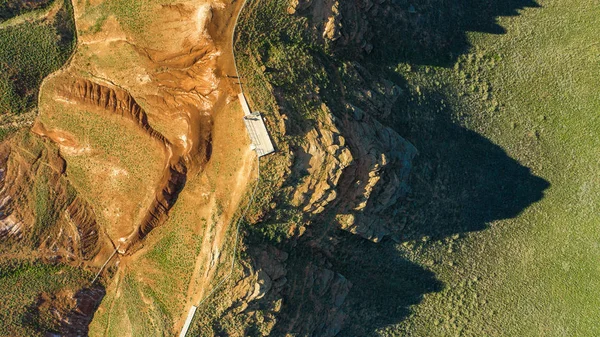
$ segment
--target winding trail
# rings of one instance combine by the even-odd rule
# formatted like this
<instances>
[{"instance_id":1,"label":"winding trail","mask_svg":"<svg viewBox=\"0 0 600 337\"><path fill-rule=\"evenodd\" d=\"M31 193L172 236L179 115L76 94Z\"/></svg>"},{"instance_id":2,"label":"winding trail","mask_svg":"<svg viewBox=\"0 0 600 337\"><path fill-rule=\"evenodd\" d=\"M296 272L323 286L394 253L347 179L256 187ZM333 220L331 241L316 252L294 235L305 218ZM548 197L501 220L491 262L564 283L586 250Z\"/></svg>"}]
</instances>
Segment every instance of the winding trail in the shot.
<instances>
[{"instance_id":1,"label":"winding trail","mask_svg":"<svg viewBox=\"0 0 600 337\"><path fill-rule=\"evenodd\" d=\"M242 221L246 216L254 201L260 182L260 158L257 154L256 158L257 176L254 188L249 198L248 203L238 219L236 224L233 255L229 272L219 281L213 289L200 300L196 306L198 308L200 307L225 284L225 282L229 280L233 274L238 255L239 235ZM238 68L235 53L235 39L238 22L242 12L246 5L247 0L244 0L238 12L235 20L231 37L231 47L234 65L239 87L241 93L245 95ZM179 336L180 337L185 337L187 334L189 326L184 326ZM190 322L192 322L195 315L194 313Z\"/></svg>"}]
</instances>

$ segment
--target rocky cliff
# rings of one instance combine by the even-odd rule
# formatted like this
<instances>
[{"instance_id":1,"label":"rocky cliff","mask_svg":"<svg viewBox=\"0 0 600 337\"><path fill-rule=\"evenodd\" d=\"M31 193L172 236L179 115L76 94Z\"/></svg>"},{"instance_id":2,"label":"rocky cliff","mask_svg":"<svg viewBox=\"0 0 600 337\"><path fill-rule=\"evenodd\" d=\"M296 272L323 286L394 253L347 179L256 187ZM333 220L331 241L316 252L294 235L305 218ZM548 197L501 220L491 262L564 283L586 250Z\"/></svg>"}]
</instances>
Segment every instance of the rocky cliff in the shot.
<instances>
[{"instance_id":1,"label":"rocky cliff","mask_svg":"<svg viewBox=\"0 0 600 337\"><path fill-rule=\"evenodd\" d=\"M340 0L291 0L288 9L288 13L292 15L309 16L312 30L316 38L324 43L330 44L334 43L339 46L352 46L367 53L371 52L373 48L371 41L374 35L370 19L386 14L391 10L389 2L384 0L338 1Z\"/></svg>"},{"instance_id":2,"label":"rocky cliff","mask_svg":"<svg viewBox=\"0 0 600 337\"><path fill-rule=\"evenodd\" d=\"M396 101L402 90L392 82L374 75L357 61L346 61L343 65L342 75L330 73L331 78L341 77L341 90L345 93L336 107L330 108L323 102L317 124L306 133L305 141L295 154L295 171L302 170L306 172L305 177L297 187L293 196L293 205L313 214L320 214L330 204L335 204L336 219L341 228L377 242L396 230L394 222L395 206L408 191L407 181L413 158L418 151L394 130L381 124L377 118L389 116ZM371 52L372 46L369 42L373 35L370 21L388 16L392 4L386 1L370 1L342 2L331 0L291 0L288 9L289 15L306 16L313 31L313 39L325 45L334 43L332 53L337 49L346 48Z\"/></svg>"},{"instance_id":3,"label":"rocky cliff","mask_svg":"<svg viewBox=\"0 0 600 337\"><path fill-rule=\"evenodd\" d=\"M262 63L259 68L268 80L279 111L272 118L282 118L272 123L279 126L277 139L290 149L281 155L291 159L280 161L282 166L289 165L282 179L283 185L271 202L271 210L256 226L289 227L287 240L274 245L249 243L250 262L246 267L244 277L235 288L245 294L228 310L244 317L247 326L255 326L264 335L339 336L347 325L350 308L347 300L353 291L353 283L339 268L340 254L348 254L347 240L340 240L340 231L357 236L369 244L378 243L388 236L401 236L402 228L399 214L406 201L413 158L418 154L418 150L395 130L380 122L393 113L397 101L403 94L402 89L394 82L362 65L359 57L353 60L350 55L368 55L372 50L371 40L373 36L372 20L389 11L390 2L315 0L290 0L286 8L287 15L310 30L305 44L324 49L322 53L305 53L302 62L309 72L293 62L287 64L269 57L257 57ZM286 78L287 72L281 69L289 69L303 79L295 83ZM335 55L343 50L352 50L344 59ZM298 45L290 46L290 54ZM285 46L277 50L285 54Z\"/></svg>"}]
</instances>

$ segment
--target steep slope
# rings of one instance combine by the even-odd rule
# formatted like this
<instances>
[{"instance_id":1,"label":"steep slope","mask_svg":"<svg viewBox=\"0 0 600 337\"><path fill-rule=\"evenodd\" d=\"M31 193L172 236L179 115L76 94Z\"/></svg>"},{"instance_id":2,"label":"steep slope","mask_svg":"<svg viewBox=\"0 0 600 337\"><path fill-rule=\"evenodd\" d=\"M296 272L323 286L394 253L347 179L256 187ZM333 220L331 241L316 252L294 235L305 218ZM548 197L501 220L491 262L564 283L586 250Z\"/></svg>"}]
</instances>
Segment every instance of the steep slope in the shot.
<instances>
[{"instance_id":1,"label":"steep slope","mask_svg":"<svg viewBox=\"0 0 600 337\"><path fill-rule=\"evenodd\" d=\"M0 159L2 176L0 181L1 207L0 233L2 261L0 283L3 290L2 301L6 305L2 318L8 325L2 328L2 332L11 335L26 335L43 334L45 329L62 333L73 330L85 333L94 311L87 308L97 307L105 292L100 285L93 290L80 288L89 285L91 278L85 267L99 263L97 257L102 251L107 239L97 221L92 207L75 189L65 175L65 162L54 145L22 129L0 145ZM86 297L92 292L88 300L73 300L72 296ZM19 284L26 285L24 289L17 289Z\"/></svg>"},{"instance_id":2,"label":"steep slope","mask_svg":"<svg viewBox=\"0 0 600 337\"><path fill-rule=\"evenodd\" d=\"M517 15L519 9L536 6L535 2L525 1L483 3L427 1L412 4L396 1L292 1L248 2L240 25L237 55L248 96L258 110L264 111L280 152L265 162L259 201L247 229L247 244L250 257L239 274L242 279L201 309L195 333L202 335L340 335L359 336L384 334L396 328L426 296L435 296L445 288L430 268L441 263L452 268L451 256L416 261L412 259L430 246L442 246L450 253L464 234L483 230L493 221L514 217L544 196L548 182L538 177L496 145L460 124L461 110L451 110L447 103L457 97L450 87L434 81L426 89L406 82L412 67L430 71L431 65L452 66L458 57L470 49L466 31L500 32L496 17ZM489 88L475 77L466 79L477 95L457 99L466 106L479 99L490 110L495 102ZM238 300L229 300L230 293L238 294Z\"/></svg>"}]
</instances>

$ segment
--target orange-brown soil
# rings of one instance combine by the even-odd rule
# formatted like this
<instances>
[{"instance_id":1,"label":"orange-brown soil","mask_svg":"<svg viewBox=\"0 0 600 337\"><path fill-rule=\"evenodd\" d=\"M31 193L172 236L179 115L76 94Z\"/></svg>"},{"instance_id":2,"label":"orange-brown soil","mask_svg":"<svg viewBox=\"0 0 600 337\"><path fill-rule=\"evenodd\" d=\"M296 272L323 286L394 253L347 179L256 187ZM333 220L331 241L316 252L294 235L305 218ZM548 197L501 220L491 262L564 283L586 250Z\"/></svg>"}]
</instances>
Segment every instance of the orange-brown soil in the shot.
<instances>
[{"instance_id":1,"label":"orange-brown soil","mask_svg":"<svg viewBox=\"0 0 600 337\"><path fill-rule=\"evenodd\" d=\"M0 162L2 175L0 181L0 239L16 244L11 248L16 252L28 253L28 249L36 249L36 255L46 260L54 262L61 261L77 264L82 261L87 261L93 264L93 260L100 251L102 241L101 232L91 205L77 194L65 175L65 162L54 145L24 131L19 133L7 142L0 144ZM7 249L6 245L2 248Z\"/></svg>"},{"instance_id":2,"label":"orange-brown soil","mask_svg":"<svg viewBox=\"0 0 600 337\"><path fill-rule=\"evenodd\" d=\"M171 314L175 331L181 327L187 307L209 292L215 278L222 276L223 272L217 272L217 265L228 258L223 250L228 240L226 233L254 175L255 155L250 149L236 98L239 88L233 79L235 68L231 43L235 18L242 4L241 0L230 3L215 1L186 1L165 5L150 2L145 8L145 25L142 31L132 29L118 13L109 13L100 23L99 29L92 29L98 22L97 9L108 1L73 1L79 44L78 48L67 67L45 79L40 93L38 117L32 129L35 140L54 152L46 157L35 154L29 159L13 145L3 151L6 178L21 179L24 183L0 193L2 207L9 207L15 195L36 195L31 187L27 193L16 190L35 185L36 176L29 176L32 168L47 166L54 172L50 179L59 196L68 194L62 184L76 191L78 195L67 202L65 197L55 199L58 225L50 237L68 240L61 245L66 252L55 256L77 255L70 259L99 268L117 247L120 253L106 268L116 272L113 281L122 279L128 275L138 275L137 281L148 284L150 275L170 272L157 266L141 264L150 248L160 240L160 233L151 235L157 227L166 226L172 231L174 224L170 219L173 208L180 202L185 209L183 225L204 238L197 254L192 275L174 275L183 282L174 298L182 298ZM7 213L0 223L0 235L19 237L31 232L36 214ZM109 303L102 303L98 312L108 312L108 325L114 310L116 316L126 315L127 305L119 301L122 282L107 282L107 296L114 299ZM152 296L140 292L143 301L152 304ZM53 245L51 240L43 245Z\"/></svg>"},{"instance_id":3,"label":"orange-brown soil","mask_svg":"<svg viewBox=\"0 0 600 337\"><path fill-rule=\"evenodd\" d=\"M108 37L96 40L87 36L82 36L83 46L74 57L70 67L46 81L41 106L54 105L47 110L42 110L38 133L58 141L62 148L78 148L65 135L70 130L59 130L52 125L51 118L46 118L57 105L76 105L80 108L115 114L131 121L162 146L165 154L164 168L159 182L148 182L155 184L154 195L145 207L145 213L129 233L120 237L111 237L113 241L120 241L122 252L126 251L126 247L144 238L151 230L165 221L169 210L173 205L185 184L188 174L196 174L202 170L211 153L211 140L212 114L224 103L226 96L235 94L227 81L221 81L222 69L232 70L232 64L222 65L221 55L225 52L218 49L206 30L214 4L186 2L167 6L156 6L153 10L157 13L156 22L172 34L159 33L135 35L128 32L113 21L106 21L116 39L112 40ZM128 59L112 60L112 55L128 55ZM80 5L76 5L76 15L85 11ZM97 62L85 62L84 59L101 59ZM85 24L85 18L78 22L78 28ZM59 138L51 136L58 132L64 135ZM136 100L142 100L145 110L138 104ZM225 59L231 63L231 57ZM124 210L131 213L136 210Z\"/></svg>"}]
</instances>

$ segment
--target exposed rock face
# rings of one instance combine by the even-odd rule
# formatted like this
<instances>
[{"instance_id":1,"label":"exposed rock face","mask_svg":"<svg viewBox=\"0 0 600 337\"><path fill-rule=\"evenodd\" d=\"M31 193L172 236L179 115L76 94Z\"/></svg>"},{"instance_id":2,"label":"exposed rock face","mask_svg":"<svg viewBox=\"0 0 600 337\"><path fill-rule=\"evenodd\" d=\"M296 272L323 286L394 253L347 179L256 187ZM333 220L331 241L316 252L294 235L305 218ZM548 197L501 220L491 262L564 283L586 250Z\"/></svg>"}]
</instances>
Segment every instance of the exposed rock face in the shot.
<instances>
[{"instance_id":1,"label":"exposed rock face","mask_svg":"<svg viewBox=\"0 0 600 337\"><path fill-rule=\"evenodd\" d=\"M343 66L345 77L345 87L354 104L347 105L348 112L357 119L361 119L361 116L367 113L377 118L387 118L391 113L399 97L403 94L403 90L396 84L386 79L374 77L367 69L357 62L345 62ZM356 106L360 106L359 110Z\"/></svg>"},{"instance_id":2,"label":"exposed rock face","mask_svg":"<svg viewBox=\"0 0 600 337\"><path fill-rule=\"evenodd\" d=\"M337 336L342 327L347 315L341 310L352 285L344 276L329 269L311 263L302 268L303 272L293 274L293 281L288 280L288 254L271 246L264 246L252 249L254 271L248 274L247 279L239 281L247 288L245 296L240 299L234 310L239 315L245 315L247 320L253 320L257 310L261 310L261 315L270 320L269 335L275 335L324 336L329 337ZM296 304L301 313L293 312L282 312L282 306L288 302ZM299 292L302 286L301 297Z\"/></svg>"},{"instance_id":3,"label":"exposed rock face","mask_svg":"<svg viewBox=\"0 0 600 337\"><path fill-rule=\"evenodd\" d=\"M60 291L56 293L42 293L40 294L34 307L30 309L29 319L36 320L42 319L51 321L53 328L57 333L46 331L38 331L41 333L45 332L45 336L87 336L89 324L93 318L95 312L106 293L105 289L101 286L97 285L90 288L83 288L74 293L70 291Z\"/></svg>"},{"instance_id":4,"label":"exposed rock face","mask_svg":"<svg viewBox=\"0 0 600 337\"><path fill-rule=\"evenodd\" d=\"M296 12L303 11L310 7L312 5L313 1L314 0L291 0L288 9L288 13L291 14L295 14Z\"/></svg>"},{"instance_id":5,"label":"exposed rock face","mask_svg":"<svg viewBox=\"0 0 600 337\"><path fill-rule=\"evenodd\" d=\"M331 8L331 12L327 18L324 28L323 33L323 37L331 41L335 41L341 37L342 21L342 16L339 7L340 7L339 2L334 2Z\"/></svg>"},{"instance_id":6,"label":"exposed rock face","mask_svg":"<svg viewBox=\"0 0 600 337\"><path fill-rule=\"evenodd\" d=\"M381 11L389 10L385 0L378 0L374 1L368 0L360 0L362 1L343 2L341 10L344 14L342 37L338 42L342 45L355 45L369 54L373 48L371 41L374 35L372 31L372 27L369 21L369 16L376 16Z\"/></svg>"},{"instance_id":7,"label":"exposed rock face","mask_svg":"<svg viewBox=\"0 0 600 337\"><path fill-rule=\"evenodd\" d=\"M335 205L336 218L341 228L376 242L397 229L393 221L398 202L408 191L407 181L413 157L417 154L415 147L390 128L384 126L375 118L384 118L388 116L402 90L391 81L375 78L357 62L345 62L342 82L346 93L342 101L346 106L345 111L331 111L323 104L324 115L306 135L306 143L295 152L296 164L292 170L296 172L305 171L305 178L297 185L293 198L293 205L313 214L322 213L328 205ZM369 19L391 9L386 1L374 2L370 0L346 2L327 0L308 1L293 1L290 6L294 14L308 16L317 38L322 34L325 43L335 42L339 45L352 45L370 52L371 47L369 41L371 36Z\"/></svg>"},{"instance_id":8,"label":"exposed rock face","mask_svg":"<svg viewBox=\"0 0 600 337\"><path fill-rule=\"evenodd\" d=\"M389 12L391 7L385 0L379 0L374 2L370 0L352 1L322 0L291 0L288 9L288 14L306 15L311 17L311 25L317 36L321 36L326 43L335 42L341 45L347 45L352 44L358 46L369 54L373 47L370 41L374 35L367 16L375 16L383 12Z\"/></svg>"},{"instance_id":9,"label":"exposed rock face","mask_svg":"<svg viewBox=\"0 0 600 337\"><path fill-rule=\"evenodd\" d=\"M328 41L334 41L338 39L342 36L342 15L340 9L340 2L336 0L291 0L288 10L288 14L297 14L301 15L310 14L312 18L311 22L313 30L325 40Z\"/></svg>"},{"instance_id":10,"label":"exposed rock face","mask_svg":"<svg viewBox=\"0 0 600 337\"><path fill-rule=\"evenodd\" d=\"M77 232L79 235L79 254L86 260L90 260L97 254L100 249L99 240L99 226L96 221L95 215L90 205L79 197L77 197L67 208L67 216L70 222L77 228Z\"/></svg>"},{"instance_id":11,"label":"exposed rock face","mask_svg":"<svg viewBox=\"0 0 600 337\"><path fill-rule=\"evenodd\" d=\"M91 288L84 288L78 291L71 299L75 302L73 308L69 311L65 313L63 318L61 321L61 334L64 336L88 336L89 325L92 320L95 313L106 293L105 289L99 285Z\"/></svg>"},{"instance_id":12,"label":"exposed rock face","mask_svg":"<svg viewBox=\"0 0 600 337\"><path fill-rule=\"evenodd\" d=\"M239 281L231 293L240 294L238 298L227 311L227 315L235 315L240 321L245 321L246 325L251 325L260 320L262 326L261 330L263 336L274 335L273 329L278 320L276 317L282 309L283 295L288 284L286 263L288 254L271 246L262 246L251 249L251 254L253 257L252 266L247 266L244 277Z\"/></svg>"},{"instance_id":13,"label":"exposed rock face","mask_svg":"<svg viewBox=\"0 0 600 337\"><path fill-rule=\"evenodd\" d=\"M247 297L247 301L252 301L262 299L270 291L272 291L270 295L279 296L283 286L287 284L287 270L285 264L288 258L288 254L271 246L267 246L262 250L256 250L254 264L257 268L254 276L256 280L253 291L249 292Z\"/></svg>"},{"instance_id":14,"label":"exposed rock face","mask_svg":"<svg viewBox=\"0 0 600 337\"><path fill-rule=\"evenodd\" d=\"M303 211L315 214L321 213L327 205L337 198L338 194L336 189L343 171L352 161L352 156L347 146L345 138L341 134L334 122L335 118L327 107L323 104L324 118L306 134L306 141L301 148L296 151L296 158L293 170L299 172L306 172L304 179L296 188L293 197L293 204L298 207L302 207Z\"/></svg>"},{"instance_id":15,"label":"exposed rock face","mask_svg":"<svg viewBox=\"0 0 600 337\"><path fill-rule=\"evenodd\" d=\"M100 84L84 79L78 79L66 85L59 91L59 95L68 100L93 106L99 107L106 111L119 115L134 122L152 137L156 139L165 145L169 144L168 140L161 134L149 125L146 113L129 93L124 90L117 88L110 88Z\"/></svg>"},{"instance_id":16,"label":"exposed rock face","mask_svg":"<svg viewBox=\"0 0 600 337\"><path fill-rule=\"evenodd\" d=\"M293 160L288 178L281 192L283 200L299 210L301 220L293 219L306 229L290 239L290 257L272 247L254 248L250 252L255 270L246 280L251 285L235 310L250 315L257 310L267 311L270 324L270 334L280 336L339 336L347 316L343 309L353 284L343 275L335 271L337 250L345 249L336 236L335 226L374 242L403 230L395 220L409 190L408 179L417 149L393 129L379 122L391 114L403 90L392 81L373 75L357 62L335 60L335 66L326 65L327 61L315 58L314 62L322 66L329 77L324 86L334 87L327 95L339 93L339 97L321 97L321 86L310 96L312 108L321 104L321 110L311 112L311 119L295 129L284 121L280 126L282 134L298 132L300 140L290 147ZM323 52L335 54L345 46L354 55L371 51L372 19L390 10L391 1L291 0L288 14L307 17L313 40L324 45ZM275 96L282 110L291 115L285 97L274 90ZM348 270L348 277L360 281L352 270ZM286 221L285 216L275 215L277 221ZM293 253L307 254L298 258Z\"/></svg>"},{"instance_id":17,"label":"exposed rock face","mask_svg":"<svg viewBox=\"0 0 600 337\"><path fill-rule=\"evenodd\" d=\"M337 218L342 228L376 242L394 231L394 207L400 198L406 195L409 189L407 181L411 166L411 161L417 152L414 146L404 139L393 130L385 126L356 107L348 105L352 113L343 120L342 124L355 160L344 172L341 184L343 192L341 200L342 207L338 214Z\"/></svg>"},{"instance_id":18,"label":"exposed rock face","mask_svg":"<svg viewBox=\"0 0 600 337\"><path fill-rule=\"evenodd\" d=\"M362 236L373 241L378 241L394 231L394 206L408 191L407 181L411 166L411 161L417 152L413 145L404 139L392 129L384 126L365 111L351 104L347 104L348 110L343 118L337 118L323 105L324 118L306 134L306 142L296 152L296 158L293 171L305 173L300 183L296 185L292 201L294 206L301 207L303 211L315 215L323 212L328 205L337 204L337 219L341 228Z\"/></svg>"},{"instance_id":19,"label":"exposed rock face","mask_svg":"<svg viewBox=\"0 0 600 337\"><path fill-rule=\"evenodd\" d=\"M294 322L296 324L289 331L303 335L330 337L336 336L340 331L343 326L346 315L341 308L344 303L352 285L343 275L322 267L317 267L311 264L305 268L305 285L307 292L304 300L300 299L294 299L294 301L306 301L305 305L313 310L302 313L302 320Z\"/></svg>"},{"instance_id":20,"label":"exposed rock face","mask_svg":"<svg viewBox=\"0 0 600 337\"><path fill-rule=\"evenodd\" d=\"M136 237L132 238L133 241L143 239L149 234L151 230L163 224L167 219L168 213L175 203L179 194L185 185L187 178L187 167L181 161L174 165L169 165L163 177L162 183L158 186L155 194L155 198L142 221L139 224Z\"/></svg>"}]
</instances>

